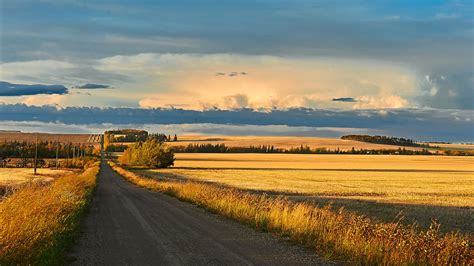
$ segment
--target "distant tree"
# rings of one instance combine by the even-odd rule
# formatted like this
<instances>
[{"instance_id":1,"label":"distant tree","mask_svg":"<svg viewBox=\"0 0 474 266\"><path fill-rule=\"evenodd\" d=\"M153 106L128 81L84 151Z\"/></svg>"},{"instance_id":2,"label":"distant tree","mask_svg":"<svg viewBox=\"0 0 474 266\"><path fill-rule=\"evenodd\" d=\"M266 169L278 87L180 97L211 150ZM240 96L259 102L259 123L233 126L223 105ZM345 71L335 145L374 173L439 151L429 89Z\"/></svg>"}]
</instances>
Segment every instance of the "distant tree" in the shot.
<instances>
[{"instance_id":1,"label":"distant tree","mask_svg":"<svg viewBox=\"0 0 474 266\"><path fill-rule=\"evenodd\" d=\"M37 163L37 167L41 168L45 166L46 165L46 161L43 159L38 159L36 165Z\"/></svg>"},{"instance_id":2,"label":"distant tree","mask_svg":"<svg viewBox=\"0 0 474 266\"><path fill-rule=\"evenodd\" d=\"M173 140L174 141L178 141L177 135L175 133Z\"/></svg>"},{"instance_id":3,"label":"distant tree","mask_svg":"<svg viewBox=\"0 0 474 266\"><path fill-rule=\"evenodd\" d=\"M103 142L103 148L106 150L107 149L109 144L111 141L112 136L108 133L106 132L104 133Z\"/></svg>"},{"instance_id":4,"label":"distant tree","mask_svg":"<svg viewBox=\"0 0 474 266\"><path fill-rule=\"evenodd\" d=\"M154 134L150 134L148 138L152 138L157 140L161 142L163 142L167 141L168 137L164 134L158 133Z\"/></svg>"},{"instance_id":5,"label":"distant tree","mask_svg":"<svg viewBox=\"0 0 474 266\"><path fill-rule=\"evenodd\" d=\"M144 130L132 129L119 129L115 130L109 130L104 132L104 135L107 139L108 145L108 143L117 142L130 142L145 141L148 137L148 132Z\"/></svg>"},{"instance_id":6,"label":"distant tree","mask_svg":"<svg viewBox=\"0 0 474 266\"><path fill-rule=\"evenodd\" d=\"M115 144L113 145L109 145L105 150L108 152L122 152L126 150L127 149L127 145L121 144Z\"/></svg>"}]
</instances>

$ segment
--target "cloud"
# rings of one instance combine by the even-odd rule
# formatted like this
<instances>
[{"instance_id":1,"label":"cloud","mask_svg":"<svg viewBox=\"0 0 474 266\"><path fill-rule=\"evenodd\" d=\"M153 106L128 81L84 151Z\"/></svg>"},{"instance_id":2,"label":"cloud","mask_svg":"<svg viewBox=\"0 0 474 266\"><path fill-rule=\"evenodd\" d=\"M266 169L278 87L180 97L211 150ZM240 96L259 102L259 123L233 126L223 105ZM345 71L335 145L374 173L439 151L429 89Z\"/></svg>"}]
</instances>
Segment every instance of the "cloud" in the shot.
<instances>
[{"instance_id":1,"label":"cloud","mask_svg":"<svg viewBox=\"0 0 474 266\"><path fill-rule=\"evenodd\" d=\"M357 100L351 97L344 97L342 98L333 98L332 101L339 102L357 102Z\"/></svg>"},{"instance_id":2,"label":"cloud","mask_svg":"<svg viewBox=\"0 0 474 266\"><path fill-rule=\"evenodd\" d=\"M226 96L223 99L225 109L235 109L244 108L249 106L249 99L247 95L241 94L234 94L236 95Z\"/></svg>"},{"instance_id":3,"label":"cloud","mask_svg":"<svg viewBox=\"0 0 474 266\"><path fill-rule=\"evenodd\" d=\"M411 106L410 98L417 93L417 77L413 70L384 62L312 57L298 58L258 55L218 54L159 54L149 53L125 56L120 55L87 62L92 68L86 71L86 64L82 62L77 63L52 61L42 62L22 62L2 64L2 71L7 77L24 82L29 82L44 79L48 82L63 80L67 84L77 84L92 78L99 81L112 81L116 92L98 91L94 94L94 102L111 103L110 99L118 97L146 108L173 106L181 106L190 109L201 110L215 106L222 109L240 108L244 106L241 101L232 102L228 95L246 95L245 107L257 109L262 108L285 108L298 107L351 109L355 103L336 101L332 100L334 95L343 95L348 98L357 99L362 96L375 97L382 95L395 95L407 100L408 104L403 106ZM61 103L68 105L91 105L91 98L74 98L70 95ZM105 83L87 84L79 87L88 88L106 87ZM245 69L245 71L226 71L211 75L217 69ZM393 105L383 106L381 102L378 106L382 108L393 108Z\"/></svg>"},{"instance_id":4,"label":"cloud","mask_svg":"<svg viewBox=\"0 0 474 266\"><path fill-rule=\"evenodd\" d=\"M78 91L74 92L75 94L84 95L92 96L92 94L88 92L79 92Z\"/></svg>"},{"instance_id":5,"label":"cloud","mask_svg":"<svg viewBox=\"0 0 474 266\"><path fill-rule=\"evenodd\" d=\"M10 61L38 59L38 52L45 57L58 57L100 58L120 54L133 54L146 52L203 53L281 54L301 56L315 55L343 57L360 57L400 61L408 61L431 66L433 61L468 62L473 60L465 54L472 54L472 5L437 1L424 1L422 11L411 2L393 4L382 4L375 1L352 1L341 6L341 1L318 1L318 5L310 1L297 0L290 6L278 1L245 1L218 3L208 0L202 0L200 5L141 1L131 3L91 4L80 1L69 1L53 7L59 16L50 16L51 0L33 4L19 4L15 1L4 1L4 9L13 11L4 13L6 25L24 25L20 27L3 27L3 55ZM81 23L63 23L65 19L73 15ZM42 26L47 24L52 26L47 32ZM214 16L207 16L211 9ZM31 17L32 11L39 15ZM89 36L86 40L80 36ZM341 36L350 43L341 40Z\"/></svg>"},{"instance_id":6,"label":"cloud","mask_svg":"<svg viewBox=\"0 0 474 266\"><path fill-rule=\"evenodd\" d=\"M0 72L1 79L14 83L24 83L29 84L34 83L45 84L62 84L67 87L74 87L78 84L88 83L89 80L94 80L101 83L97 84L108 84L116 82L125 83L128 81L128 77L126 77L119 72L113 73L106 73L94 67L97 62L96 60L79 60L62 61L54 60L40 60L0 63Z\"/></svg>"},{"instance_id":7,"label":"cloud","mask_svg":"<svg viewBox=\"0 0 474 266\"><path fill-rule=\"evenodd\" d=\"M452 109L474 109L474 72L472 65L464 68L455 68L457 67L442 68L432 71L420 81L419 90L420 93L416 99L422 106L428 106L433 108Z\"/></svg>"},{"instance_id":8,"label":"cloud","mask_svg":"<svg viewBox=\"0 0 474 266\"><path fill-rule=\"evenodd\" d=\"M364 96L357 98L357 103L352 107L355 109L386 109L401 108L405 108L409 107L409 102L405 99L399 96L395 95L388 95L384 96Z\"/></svg>"},{"instance_id":9,"label":"cloud","mask_svg":"<svg viewBox=\"0 0 474 266\"><path fill-rule=\"evenodd\" d=\"M34 95L22 98L22 102L25 104L29 106L36 106L49 105L59 107L63 106L60 104L64 102L65 95L60 95L54 94L56 95Z\"/></svg>"},{"instance_id":10,"label":"cloud","mask_svg":"<svg viewBox=\"0 0 474 266\"><path fill-rule=\"evenodd\" d=\"M426 107L450 109L474 109L472 46L474 38L472 19L473 8L469 1L424 1L422 10L411 2L382 4L376 1L355 0L341 6L341 1L315 1L295 0L292 5L286 5L281 1L248 1L220 2L203 0L198 4L163 3L138 0L133 2L95 3L80 1L29 1L2 1L4 27L1 32L2 52L0 79L19 84L63 84L67 87L92 81L102 84L114 84L115 91L96 91L94 97L82 98L69 94L61 101L71 106L124 104L128 105L149 102L148 106L184 106L198 110L208 106L224 106L222 99L229 95L242 94L248 96L248 105L253 108L274 108L307 107L352 109L361 107L359 102L332 101L332 97L366 98L366 105L387 108L395 106ZM434 79L432 86L422 79L427 74ZM398 97L406 101L384 100L368 99ZM250 75L243 78L242 70L249 71ZM226 75L211 75L216 71L221 71ZM73 18L77 23L72 23L66 18ZM122 60L124 65L114 64ZM50 25L46 31L43 25Z\"/></svg>"},{"instance_id":11,"label":"cloud","mask_svg":"<svg viewBox=\"0 0 474 266\"><path fill-rule=\"evenodd\" d=\"M215 106L224 109L234 105L225 101L229 95L241 94L247 96L247 108L289 108L293 107L344 108L353 108L354 103L332 101L335 94L356 99L363 96L374 97L389 95L395 95L407 100L410 107L410 97L417 94L417 77L415 72L410 69L384 62L311 57L301 58L228 54L154 54L150 53L126 56L115 56L99 60L96 68L107 73L120 73L138 82L133 84L134 90L129 92L130 97L139 97L140 106L153 107L166 106L170 104L186 106L192 109L201 110ZM224 71L215 73L215 69L246 69L246 71ZM393 108L394 105L382 106L382 101L378 106L382 108Z\"/></svg>"},{"instance_id":12,"label":"cloud","mask_svg":"<svg viewBox=\"0 0 474 266\"><path fill-rule=\"evenodd\" d=\"M147 54L121 55L83 62L40 61L5 63L0 65L3 76L17 83L44 83L73 85L86 83L89 79L99 82L85 86L88 87L113 83L116 91L98 90L94 92L94 99L69 95L63 99L61 104L72 106L99 104L103 106L112 106L119 101L122 106L140 106L148 108L176 106L199 110L215 107L229 109L242 104L230 104L227 97L231 95L241 94L247 97L247 107L255 109L290 108L295 107L348 109L426 107L456 109L474 109L472 98L472 73L468 71L461 72L457 70L432 72L425 72L391 62L356 59L346 59L326 57L306 57L230 54L173 54L145 53ZM356 102L335 100L339 98L353 98ZM10 100L0 99L5 102L14 103Z\"/></svg>"},{"instance_id":13,"label":"cloud","mask_svg":"<svg viewBox=\"0 0 474 266\"><path fill-rule=\"evenodd\" d=\"M108 85L98 84L89 83L85 83L87 84L77 86L73 88L82 89L103 89L112 88Z\"/></svg>"},{"instance_id":14,"label":"cloud","mask_svg":"<svg viewBox=\"0 0 474 266\"><path fill-rule=\"evenodd\" d=\"M244 134L245 130L239 132L239 127L247 125L260 126L280 126L317 128L328 131L324 133L310 130L315 137L320 133L325 136L335 136L335 132L339 132L340 135L345 134L365 132L376 132L421 140L436 140L474 142L472 131L474 124L474 111L462 110L406 109L362 110L331 110L304 108L294 108L286 110L269 110L257 111L246 108L235 110L227 110L211 109L204 111L188 110L172 108L160 109L72 107L58 108L54 106L35 106L0 104L0 121L35 121L47 123L52 122L69 125L80 124L99 124L106 125L110 128L125 124L138 126L147 124L155 126L173 124L214 124L213 129L206 130L210 134L218 134L220 125L234 125L238 134ZM282 131L282 134L289 134L294 131ZM206 132L205 127L199 132ZM259 131L263 134L270 131ZM324 135L330 131L332 135Z\"/></svg>"},{"instance_id":15,"label":"cloud","mask_svg":"<svg viewBox=\"0 0 474 266\"><path fill-rule=\"evenodd\" d=\"M21 84L15 84L3 81L0 81L0 96L21 96L30 95L47 94L51 95L52 94L67 94L68 90L65 86L61 85L49 85L35 84L31 85Z\"/></svg>"},{"instance_id":16,"label":"cloud","mask_svg":"<svg viewBox=\"0 0 474 266\"><path fill-rule=\"evenodd\" d=\"M238 136L246 135L259 136L301 136L338 137L344 134L383 134L384 132L379 130L360 128L343 128L321 127L294 127L283 125L228 125L207 123L185 124L116 124L112 125L107 123L95 124L67 124L59 122L18 121L2 121L2 130L19 130L25 132L67 133L72 133L95 134L113 128L134 128L146 130L149 132L158 132L168 134L211 135Z\"/></svg>"},{"instance_id":17,"label":"cloud","mask_svg":"<svg viewBox=\"0 0 474 266\"><path fill-rule=\"evenodd\" d=\"M214 75L219 76L226 76L233 77L241 75L242 76L248 75L248 73L243 71L242 72L238 72L234 71L229 73L222 72L218 72Z\"/></svg>"}]
</instances>

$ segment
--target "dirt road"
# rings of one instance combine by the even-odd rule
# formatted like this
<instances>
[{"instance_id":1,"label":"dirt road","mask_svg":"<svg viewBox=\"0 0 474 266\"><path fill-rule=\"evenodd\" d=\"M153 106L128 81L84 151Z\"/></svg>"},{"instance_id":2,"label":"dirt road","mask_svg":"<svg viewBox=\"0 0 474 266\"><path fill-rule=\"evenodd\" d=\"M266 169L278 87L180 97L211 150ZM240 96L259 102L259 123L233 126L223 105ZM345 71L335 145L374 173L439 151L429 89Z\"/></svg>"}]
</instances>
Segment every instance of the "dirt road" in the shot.
<instances>
[{"instance_id":1,"label":"dirt road","mask_svg":"<svg viewBox=\"0 0 474 266\"><path fill-rule=\"evenodd\" d=\"M269 265L324 264L312 251L299 247L266 233L262 233L205 211L205 210L163 194L149 191L130 184L112 170L107 164L103 163L96 193L91 204L89 213L85 219L80 238L78 243L68 256L73 264L82 265Z\"/></svg>"}]
</instances>

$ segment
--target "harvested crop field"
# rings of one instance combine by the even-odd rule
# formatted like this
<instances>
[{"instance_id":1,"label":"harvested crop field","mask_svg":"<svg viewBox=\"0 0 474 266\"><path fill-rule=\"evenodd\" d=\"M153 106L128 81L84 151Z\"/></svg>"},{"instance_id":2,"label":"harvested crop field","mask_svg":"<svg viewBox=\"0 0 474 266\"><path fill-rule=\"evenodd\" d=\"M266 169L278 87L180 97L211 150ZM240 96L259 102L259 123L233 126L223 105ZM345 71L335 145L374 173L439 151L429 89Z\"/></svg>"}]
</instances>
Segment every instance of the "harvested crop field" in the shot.
<instances>
[{"instance_id":1,"label":"harvested crop field","mask_svg":"<svg viewBox=\"0 0 474 266\"><path fill-rule=\"evenodd\" d=\"M175 168L154 170L136 169L139 173L159 178L166 177L213 182L243 189L286 195L295 200L311 201L317 204L325 205L330 203L336 208L344 207L349 210L385 221L393 221L401 211L407 223L416 222L423 226L428 226L433 218L440 220L443 230L458 230L474 232L472 217L474 209L474 163L473 157L429 156L393 156L371 155L303 155L281 154L176 154Z\"/></svg>"},{"instance_id":2,"label":"harvested crop field","mask_svg":"<svg viewBox=\"0 0 474 266\"><path fill-rule=\"evenodd\" d=\"M73 172L70 170L41 168L37 168L38 175L34 176L32 168L0 168L0 185L17 185L25 182L34 181L41 181L48 182L53 180L68 173Z\"/></svg>"},{"instance_id":3,"label":"harvested crop field","mask_svg":"<svg viewBox=\"0 0 474 266\"><path fill-rule=\"evenodd\" d=\"M474 171L474 157L448 156L415 156L387 155L347 155L325 154L252 154L248 153L242 154L233 154L227 153L223 154L213 153L177 153L176 158L175 167L196 168L206 168L257 169L261 168L266 169L317 169L340 170L381 170L404 171L417 170L440 171Z\"/></svg>"}]
</instances>

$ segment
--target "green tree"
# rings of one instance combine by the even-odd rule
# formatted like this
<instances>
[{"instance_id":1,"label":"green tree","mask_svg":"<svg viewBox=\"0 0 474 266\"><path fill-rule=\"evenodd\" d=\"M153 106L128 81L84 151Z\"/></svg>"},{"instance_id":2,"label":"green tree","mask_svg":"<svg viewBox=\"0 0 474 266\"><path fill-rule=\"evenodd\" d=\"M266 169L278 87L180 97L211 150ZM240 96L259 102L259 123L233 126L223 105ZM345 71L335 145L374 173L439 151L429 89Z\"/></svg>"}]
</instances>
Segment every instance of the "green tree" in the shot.
<instances>
[{"instance_id":1,"label":"green tree","mask_svg":"<svg viewBox=\"0 0 474 266\"><path fill-rule=\"evenodd\" d=\"M154 138L150 138L144 142L140 142L130 146L124 153L121 158L121 163L126 165L139 166L144 166L152 168L165 168L174 165L174 152L167 146L162 142Z\"/></svg>"}]
</instances>

